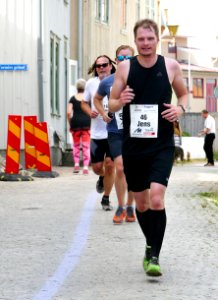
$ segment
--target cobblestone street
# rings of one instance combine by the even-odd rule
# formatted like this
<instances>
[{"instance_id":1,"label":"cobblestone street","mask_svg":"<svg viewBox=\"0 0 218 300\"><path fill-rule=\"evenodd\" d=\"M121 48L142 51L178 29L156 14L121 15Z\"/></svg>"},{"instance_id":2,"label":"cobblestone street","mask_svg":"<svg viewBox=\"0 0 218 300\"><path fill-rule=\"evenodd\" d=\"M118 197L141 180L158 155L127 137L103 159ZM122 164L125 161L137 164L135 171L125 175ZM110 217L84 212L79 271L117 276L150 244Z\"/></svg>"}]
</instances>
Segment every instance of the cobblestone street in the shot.
<instances>
[{"instance_id":1,"label":"cobblestone street","mask_svg":"<svg viewBox=\"0 0 218 300\"><path fill-rule=\"evenodd\" d=\"M207 299L216 300L218 293L218 208L199 196L200 192L218 190L218 167L203 167L199 164L192 165L174 166L166 196L167 220L167 228L161 254L160 261L163 273L162 277L153 279L145 275L142 266L142 260L144 252L144 240L137 223L132 224L112 225L113 212L103 212L100 205L101 196L95 192L95 184L98 177L91 172L88 176L72 175L72 168L66 167L54 168L61 176L52 179L38 178L31 182L0 182L0 224L1 228L0 243L0 300L7 300L116 300L120 299L131 300L155 299L164 300L203 300ZM111 197L112 205L116 207L115 191L113 190Z\"/></svg>"}]
</instances>

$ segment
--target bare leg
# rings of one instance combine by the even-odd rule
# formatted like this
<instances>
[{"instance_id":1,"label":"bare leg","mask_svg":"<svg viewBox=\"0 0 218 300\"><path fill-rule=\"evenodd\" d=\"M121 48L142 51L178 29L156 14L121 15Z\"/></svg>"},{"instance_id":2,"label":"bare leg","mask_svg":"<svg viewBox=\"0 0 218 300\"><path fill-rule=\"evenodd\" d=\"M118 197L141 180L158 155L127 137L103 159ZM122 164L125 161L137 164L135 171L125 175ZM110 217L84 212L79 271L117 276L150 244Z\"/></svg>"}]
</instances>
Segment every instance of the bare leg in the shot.
<instances>
[{"instance_id":1,"label":"bare leg","mask_svg":"<svg viewBox=\"0 0 218 300\"><path fill-rule=\"evenodd\" d=\"M113 162L110 157L106 157L105 160L104 165L105 169L104 176L104 196L109 196L112 189L114 183L115 173L115 167Z\"/></svg>"},{"instance_id":2,"label":"bare leg","mask_svg":"<svg viewBox=\"0 0 218 300\"><path fill-rule=\"evenodd\" d=\"M127 202L127 206L132 206L134 201L134 193L131 191L129 191L128 194Z\"/></svg>"},{"instance_id":3,"label":"bare leg","mask_svg":"<svg viewBox=\"0 0 218 300\"><path fill-rule=\"evenodd\" d=\"M124 200L127 187L125 175L123 169L123 165L122 156L117 156L114 161L116 170L115 181L115 187L118 201L118 205L123 208L125 204L125 200Z\"/></svg>"},{"instance_id":4,"label":"bare leg","mask_svg":"<svg viewBox=\"0 0 218 300\"><path fill-rule=\"evenodd\" d=\"M92 163L92 167L93 171L96 175L103 176L104 176L105 172L104 166L104 162L100 162L96 163Z\"/></svg>"}]
</instances>

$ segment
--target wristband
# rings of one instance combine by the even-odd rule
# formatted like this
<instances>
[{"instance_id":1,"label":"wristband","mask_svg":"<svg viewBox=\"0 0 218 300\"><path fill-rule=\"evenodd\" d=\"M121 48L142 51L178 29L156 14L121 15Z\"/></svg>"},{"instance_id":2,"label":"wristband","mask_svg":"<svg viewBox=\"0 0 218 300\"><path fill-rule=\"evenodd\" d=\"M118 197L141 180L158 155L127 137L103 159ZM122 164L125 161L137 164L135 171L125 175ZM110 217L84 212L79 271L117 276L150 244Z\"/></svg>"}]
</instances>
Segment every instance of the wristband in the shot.
<instances>
[{"instance_id":1,"label":"wristband","mask_svg":"<svg viewBox=\"0 0 218 300\"><path fill-rule=\"evenodd\" d=\"M177 106L181 107L183 112L185 113L186 111L183 105L181 104L177 105Z\"/></svg>"}]
</instances>

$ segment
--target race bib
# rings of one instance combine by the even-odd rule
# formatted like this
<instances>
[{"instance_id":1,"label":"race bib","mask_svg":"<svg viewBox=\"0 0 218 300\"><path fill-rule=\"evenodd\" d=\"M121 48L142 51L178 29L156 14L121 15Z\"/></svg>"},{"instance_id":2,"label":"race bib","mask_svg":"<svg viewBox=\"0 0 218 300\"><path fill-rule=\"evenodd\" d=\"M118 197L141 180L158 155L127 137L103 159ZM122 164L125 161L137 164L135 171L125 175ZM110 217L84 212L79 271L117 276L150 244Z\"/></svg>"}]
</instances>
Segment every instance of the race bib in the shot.
<instances>
[{"instance_id":1,"label":"race bib","mask_svg":"<svg viewBox=\"0 0 218 300\"><path fill-rule=\"evenodd\" d=\"M105 112L107 113L108 111L108 98L106 95L103 99L103 107ZM103 121L103 119L102 115L98 114L97 118L100 119L102 119Z\"/></svg>"},{"instance_id":2,"label":"race bib","mask_svg":"<svg viewBox=\"0 0 218 300\"><path fill-rule=\"evenodd\" d=\"M106 95L103 99L103 105L105 112L108 112L108 103L109 101L107 96Z\"/></svg>"},{"instance_id":3,"label":"race bib","mask_svg":"<svg viewBox=\"0 0 218 300\"><path fill-rule=\"evenodd\" d=\"M116 112L115 113L115 117L118 129L121 130L119 129L123 129L123 109L120 110Z\"/></svg>"},{"instance_id":4,"label":"race bib","mask_svg":"<svg viewBox=\"0 0 218 300\"><path fill-rule=\"evenodd\" d=\"M157 138L158 126L158 105L135 104L131 104L133 105L130 105L130 135L131 137L140 138Z\"/></svg>"}]
</instances>

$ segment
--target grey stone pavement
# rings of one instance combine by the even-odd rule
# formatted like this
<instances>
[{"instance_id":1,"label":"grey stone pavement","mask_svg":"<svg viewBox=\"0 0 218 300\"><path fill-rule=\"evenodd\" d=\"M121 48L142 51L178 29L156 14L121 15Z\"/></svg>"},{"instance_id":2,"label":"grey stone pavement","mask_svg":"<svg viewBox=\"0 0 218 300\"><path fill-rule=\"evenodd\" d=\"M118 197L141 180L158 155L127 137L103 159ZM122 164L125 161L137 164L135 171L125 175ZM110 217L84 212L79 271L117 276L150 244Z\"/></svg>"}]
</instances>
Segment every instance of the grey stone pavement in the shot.
<instances>
[{"instance_id":1,"label":"grey stone pavement","mask_svg":"<svg viewBox=\"0 0 218 300\"><path fill-rule=\"evenodd\" d=\"M199 163L195 165L174 166L167 192L166 203L168 222L160 259L163 275L159 278L151 278L146 276L142 268L142 259L144 251L144 240L137 223L117 225L113 225L112 220L114 212L103 212L100 205L101 196L95 192L95 184L98 177L91 172L88 176L72 174L72 168L68 167L52 168L61 175L53 179L37 178L32 182L0 182L0 300L7 300L114 300L131 299L188 300L218 299L218 209L197 194L201 192L218 190L218 167L202 167ZM116 199L114 189L111 198L113 205L116 206Z\"/></svg>"}]
</instances>

